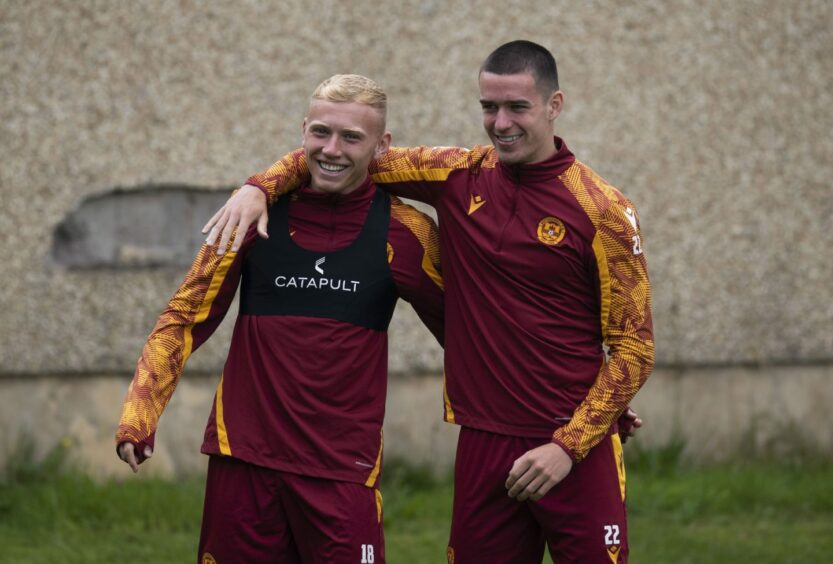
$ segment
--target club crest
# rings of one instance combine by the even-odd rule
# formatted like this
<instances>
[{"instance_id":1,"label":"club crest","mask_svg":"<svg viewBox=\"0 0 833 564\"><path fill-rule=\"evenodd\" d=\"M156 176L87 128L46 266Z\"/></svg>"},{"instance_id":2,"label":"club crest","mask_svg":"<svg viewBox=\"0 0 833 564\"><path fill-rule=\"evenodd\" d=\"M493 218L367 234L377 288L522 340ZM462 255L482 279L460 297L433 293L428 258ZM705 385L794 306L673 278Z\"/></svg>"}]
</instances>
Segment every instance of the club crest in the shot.
<instances>
[{"instance_id":1,"label":"club crest","mask_svg":"<svg viewBox=\"0 0 833 564\"><path fill-rule=\"evenodd\" d=\"M562 221L555 217L549 216L542 219L539 223L537 229L537 236L540 242L550 246L559 244L563 239L566 233L566 229Z\"/></svg>"}]
</instances>

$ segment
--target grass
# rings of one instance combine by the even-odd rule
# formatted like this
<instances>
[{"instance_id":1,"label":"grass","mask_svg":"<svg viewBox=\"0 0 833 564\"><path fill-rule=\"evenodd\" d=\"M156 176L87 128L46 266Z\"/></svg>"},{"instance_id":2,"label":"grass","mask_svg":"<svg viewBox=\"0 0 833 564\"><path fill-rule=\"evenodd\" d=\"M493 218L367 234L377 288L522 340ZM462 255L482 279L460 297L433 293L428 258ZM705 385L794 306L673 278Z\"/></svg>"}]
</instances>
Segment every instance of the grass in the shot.
<instances>
[{"instance_id":1,"label":"grass","mask_svg":"<svg viewBox=\"0 0 833 564\"><path fill-rule=\"evenodd\" d=\"M636 454L629 466L629 522L633 562L717 563L800 563L829 561L833 546L833 463L806 455L774 462L755 455L733 463L708 467L686 467L680 454L668 456L667 450Z\"/></svg>"},{"instance_id":2,"label":"grass","mask_svg":"<svg viewBox=\"0 0 833 564\"><path fill-rule=\"evenodd\" d=\"M691 467L684 462L678 444L664 449L648 451L629 449L629 521L632 563L795 563L828 561L833 549L833 463L805 457L784 462L768 462L756 459L710 467ZM36 563L194 562L202 502L203 478L196 477L173 481L142 478L101 484L65 466L59 452L36 463L32 453L18 453L0 480L0 563ZM394 462L387 464L383 488L388 562L413 564L444 562L450 514L452 488L449 477L438 478L425 470Z\"/></svg>"}]
</instances>

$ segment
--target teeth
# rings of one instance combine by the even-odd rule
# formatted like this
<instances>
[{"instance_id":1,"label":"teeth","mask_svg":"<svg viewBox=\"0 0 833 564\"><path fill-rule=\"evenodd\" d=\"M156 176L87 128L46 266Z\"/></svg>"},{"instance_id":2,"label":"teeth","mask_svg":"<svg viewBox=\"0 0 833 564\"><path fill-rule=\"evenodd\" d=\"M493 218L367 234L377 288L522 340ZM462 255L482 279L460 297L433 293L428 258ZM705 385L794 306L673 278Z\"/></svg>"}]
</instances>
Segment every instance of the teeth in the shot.
<instances>
[{"instance_id":1,"label":"teeth","mask_svg":"<svg viewBox=\"0 0 833 564\"><path fill-rule=\"evenodd\" d=\"M325 170L329 172L339 172L343 170L348 167L345 165L337 165L323 162L319 161L319 166Z\"/></svg>"},{"instance_id":2,"label":"teeth","mask_svg":"<svg viewBox=\"0 0 833 564\"><path fill-rule=\"evenodd\" d=\"M504 143L509 143L513 142L521 137L521 135L515 135L511 136L497 136L498 140Z\"/></svg>"}]
</instances>

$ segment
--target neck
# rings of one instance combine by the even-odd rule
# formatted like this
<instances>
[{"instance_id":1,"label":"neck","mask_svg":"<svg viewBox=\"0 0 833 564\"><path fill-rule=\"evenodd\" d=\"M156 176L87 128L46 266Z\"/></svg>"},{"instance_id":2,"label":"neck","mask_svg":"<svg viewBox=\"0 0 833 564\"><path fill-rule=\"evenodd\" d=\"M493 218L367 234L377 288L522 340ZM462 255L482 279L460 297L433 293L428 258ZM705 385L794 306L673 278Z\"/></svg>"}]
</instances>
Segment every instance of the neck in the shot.
<instances>
[{"instance_id":1,"label":"neck","mask_svg":"<svg viewBox=\"0 0 833 564\"><path fill-rule=\"evenodd\" d=\"M362 182L354 184L350 186L341 188L337 190L327 190L323 189L318 186L312 181L309 186L312 191L318 193L322 194L339 195L347 195L353 192L361 186Z\"/></svg>"}]
</instances>

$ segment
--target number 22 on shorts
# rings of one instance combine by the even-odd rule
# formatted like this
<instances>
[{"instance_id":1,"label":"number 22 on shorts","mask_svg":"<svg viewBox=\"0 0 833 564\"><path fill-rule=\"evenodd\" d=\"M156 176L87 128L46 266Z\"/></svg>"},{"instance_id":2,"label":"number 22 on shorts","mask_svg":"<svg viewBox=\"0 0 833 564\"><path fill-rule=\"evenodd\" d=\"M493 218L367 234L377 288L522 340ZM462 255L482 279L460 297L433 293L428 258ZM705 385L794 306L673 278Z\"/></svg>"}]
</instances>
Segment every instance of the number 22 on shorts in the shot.
<instances>
[{"instance_id":1,"label":"number 22 on shorts","mask_svg":"<svg viewBox=\"0 0 833 564\"><path fill-rule=\"evenodd\" d=\"M620 544L619 536L620 532L619 527L616 523L611 525L604 525L604 529L605 535L604 540L606 546L616 545Z\"/></svg>"}]
</instances>

